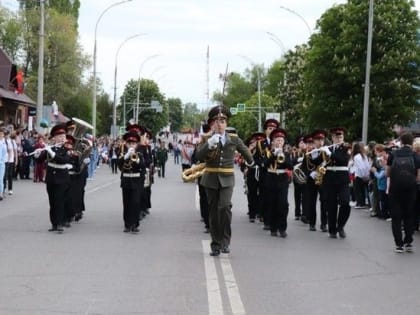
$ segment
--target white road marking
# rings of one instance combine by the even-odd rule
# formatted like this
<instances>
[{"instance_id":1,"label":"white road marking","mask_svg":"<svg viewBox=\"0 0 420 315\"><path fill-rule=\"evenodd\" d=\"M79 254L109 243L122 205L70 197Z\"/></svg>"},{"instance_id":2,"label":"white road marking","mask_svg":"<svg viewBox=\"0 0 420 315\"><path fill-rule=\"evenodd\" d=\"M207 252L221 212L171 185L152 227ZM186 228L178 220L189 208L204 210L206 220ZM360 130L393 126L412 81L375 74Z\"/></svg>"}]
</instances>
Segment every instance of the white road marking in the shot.
<instances>
[{"instance_id":1,"label":"white road marking","mask_svg":"<svg viewBox=\"0 0 420 315\"><path fill-rule=\"evenodd\" d=\"M228 257L221 257L220 260L224 279L226 287L229 300L233 315L244 315L246 314L244 306L242 302L237 284L234 275L232 267L230 261Z\"/></svg>"},{"instance_id":2,"label":"white road marking","mask_svg":"<svg viewBox=\"0 0 420 315\"><path fill-rule=\"evenodd\" d=\"M109 186L114 184L118 182L120 182L115 180L110 182L109 182L105 184L98 186L86 191L87 194L94 192Z\"/></svg>"},{"instance_id":3,"label":"white road marking","mask_svg":"<svg viewBox=\"0 0 420 315\"><path fill-rule=\"evenodd\" d=\"M209 315L222 315L224 314L222 301L221 294L217 272L216 268L215 261L209 254L210 242L209 240L202 240L202 246L203 250L205 271L207 288L208 299L209 311Z\"/></svg>"},{"instance_id":4,"label":"white road marking","mask_svg":"<svg viewBox=\"0 0 420 315\"><path fill-rule=\"evenodd\" d=\"M199 190L198 185L196 185L195 194L195 207L197 211L200 211L200 203L199 199L200 201Z\"/></svg>"}]
</instances>

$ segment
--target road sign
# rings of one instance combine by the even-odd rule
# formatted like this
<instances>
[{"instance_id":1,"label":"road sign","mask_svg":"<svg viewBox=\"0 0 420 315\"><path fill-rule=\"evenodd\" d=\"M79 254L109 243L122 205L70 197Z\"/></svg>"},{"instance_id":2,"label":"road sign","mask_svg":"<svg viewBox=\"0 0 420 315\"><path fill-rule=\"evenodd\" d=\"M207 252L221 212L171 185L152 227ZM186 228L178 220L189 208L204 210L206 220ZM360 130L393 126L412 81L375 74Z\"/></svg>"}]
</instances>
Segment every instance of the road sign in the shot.
<instances>
[{"instance_id":1,"label":"road sign","mask_svg":"<svg viewBox=\"0 0 420 315\"><path fill-rule=\"evenodd\" d=\"M266 121L268 119L277 119L275 120L280 121L280 113L266 113L266 119L265 117Z\"/></svg>"},{"instance_id":2,"label":"road sign","mask_svg":"<svg viewBox=\"0 0 420 315\"><path fill-rule=\"evenodd\" d=\"M241 113L244 112L245 112L245 104L240 103L238 104L237 105L237 112Z\"/></svg>"},{"instance_id":3,"label":"road sign","mask_svg":"<svg viewBox=\"0 0 420 315\"><path fill-rule=\"evenodd\" d=\"M160 101L151 101L150 106L153 108L157 108L161 106L162 105L158 102Z\"/></svg>"},{"instance_id":4,"label":"road sign","mask_svg":"<svg viewBox=\"0 0 420 315\"><path fill-rule=\"evenodd\" d=\"M238 111L237 108L232 107L231 106L230 111L232 115L236 115Z\"/></svg>"}]
</instances>

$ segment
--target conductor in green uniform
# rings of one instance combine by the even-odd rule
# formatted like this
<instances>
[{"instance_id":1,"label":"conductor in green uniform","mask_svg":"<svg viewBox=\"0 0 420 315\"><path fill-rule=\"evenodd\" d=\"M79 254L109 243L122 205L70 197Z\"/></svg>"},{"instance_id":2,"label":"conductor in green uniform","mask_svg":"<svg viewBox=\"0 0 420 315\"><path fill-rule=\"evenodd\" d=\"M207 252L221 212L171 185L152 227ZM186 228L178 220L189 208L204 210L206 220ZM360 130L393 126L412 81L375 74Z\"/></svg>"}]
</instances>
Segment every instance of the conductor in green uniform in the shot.
<instances>
[{"instance_id":1,"label":"conductor in green uniform","mask_svg":"<svg viewBox=\"0 0 420 315\"><path fill-rule=\"evenodd\" d=\"M200 184L205 187L209 206L209 219L211 239L211 256L219 256L221 252L226 253L231 252L229 248L231 236L232 205L231 200L233 192L234 180L234 159L236 150L245 158L248 167L254 164L253 158L248 148L236 134L230 134L225 131L226 129L230 112L228 108L222 105L218 105L210 109L208 116L208 122L211 127L212 132L208 135L197 149L196 155L198 160L205 161L206 165L204 174L202 176Z\"/></svg>"}]
</instances>

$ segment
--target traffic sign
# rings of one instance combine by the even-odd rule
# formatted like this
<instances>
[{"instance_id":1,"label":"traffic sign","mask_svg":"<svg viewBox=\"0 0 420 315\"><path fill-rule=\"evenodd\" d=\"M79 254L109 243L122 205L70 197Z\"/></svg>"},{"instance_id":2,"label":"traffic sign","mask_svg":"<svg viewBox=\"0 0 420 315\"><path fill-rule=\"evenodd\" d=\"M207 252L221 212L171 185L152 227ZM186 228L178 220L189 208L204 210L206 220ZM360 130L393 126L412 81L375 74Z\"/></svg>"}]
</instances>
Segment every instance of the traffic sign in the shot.
<instances>
[{"instance_id":1,"label":"traffic sign","mask_svg":"<svg viewBox=\"0 0 420 315\"><path fill-rule=\"evenodd\" d=\"M241 112L239 113L245 112L245 104L240 103L238 104L237 105L237 112Z\"/></svg>"},{"instance_id":2,"label":"traffic sign","mask_svg":"<svg viewBox=\"0 0 420 315\"><path fill-rule=\"evenodd\" d=\"M237 108L232 107L231 106L230 111L232 115L236 115L238 111Z\"/></svg>"}]
</instances>

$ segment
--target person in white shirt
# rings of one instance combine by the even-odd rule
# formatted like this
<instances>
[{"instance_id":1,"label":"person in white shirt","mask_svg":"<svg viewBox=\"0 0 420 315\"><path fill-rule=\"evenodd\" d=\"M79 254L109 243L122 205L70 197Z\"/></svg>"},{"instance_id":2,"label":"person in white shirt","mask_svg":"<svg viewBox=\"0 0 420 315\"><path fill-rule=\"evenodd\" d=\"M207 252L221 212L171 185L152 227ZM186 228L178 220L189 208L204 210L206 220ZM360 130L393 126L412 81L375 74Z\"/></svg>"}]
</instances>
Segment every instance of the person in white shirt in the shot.
<instances>
[{"instance_id":1,"label":"person in white shirt","mask_svg":"<svg viewBox=\"0 0 420 315\"><path fill-rule=\"evenodd\" d=\"M0 201L3 200L4 194L3 196L4 187L4 183L3 179L5 175L6 162L8 161L8 157L7 148L5 140L5 130L2 128L0 128Z\"/></svg>"},{"instance_id":2,"label":"person in white shirt","mask_svg":"<svg viewBox=\"0 0 420 315\"><path fill-rule=\"evenodd\" d=\"M365 150L363 143L358 142L354 144L352 152L352 158L353 162L352 169L354 172L355 179L354 180L354 188L356 200L356 204L355 209L367 208L366 200L367 198L368 185L370 178L370 172L371 164Z\"/></svg>"},{"instance_id":3,"label":"person in white shirt","mask_svg":"<svg viewBox=\"0 0 420 315\"><path fill-rule=\"evenodd\" d=\"M5 192L6 188L7 188L9 196L13 194L13 180L17 159L17 146L15 140L10 138L10 134L7 130L5 136L5 141L7 149L8 155L8 159L6 163L6 167L5 171L4 182L3 193Z\"/></svg>"}]
</instances>

